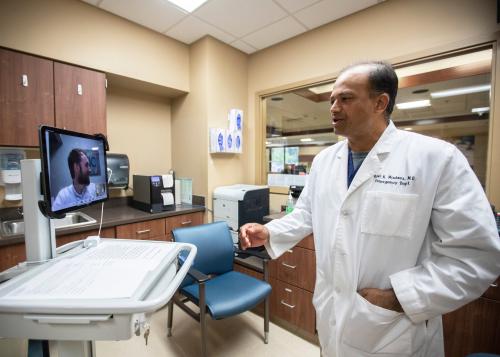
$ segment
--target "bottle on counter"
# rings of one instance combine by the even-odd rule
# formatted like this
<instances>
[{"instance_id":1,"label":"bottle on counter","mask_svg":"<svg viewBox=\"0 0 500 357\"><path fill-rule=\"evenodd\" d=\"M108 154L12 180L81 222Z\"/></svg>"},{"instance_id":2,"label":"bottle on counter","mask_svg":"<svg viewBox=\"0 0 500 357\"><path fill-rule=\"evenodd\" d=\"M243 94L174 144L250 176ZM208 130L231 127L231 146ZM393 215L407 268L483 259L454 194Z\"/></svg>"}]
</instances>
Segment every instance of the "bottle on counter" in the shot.
<instances>
[{"instance_id":1,"label":"bottle on counter","mask_svg":"<svg viewBox=\"0 0 500 357\"><path fill-rule=\"evenodd\" d=\"M291 191L288 196L286 208L285 212L288 213L292 212L294 208L294 200L292 196Z\"/></svg>"}]
</instances>

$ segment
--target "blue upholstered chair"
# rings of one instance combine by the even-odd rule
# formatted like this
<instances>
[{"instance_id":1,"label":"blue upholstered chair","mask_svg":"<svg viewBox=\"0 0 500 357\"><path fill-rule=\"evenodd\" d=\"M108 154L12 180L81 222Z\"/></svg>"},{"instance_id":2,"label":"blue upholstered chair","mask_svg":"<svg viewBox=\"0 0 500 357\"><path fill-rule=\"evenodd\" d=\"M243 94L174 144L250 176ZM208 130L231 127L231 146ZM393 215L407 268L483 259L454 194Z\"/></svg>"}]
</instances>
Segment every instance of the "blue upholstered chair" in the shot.
<instances>
[{"instance_id":1,"label":"blue upholstered chair","mask_svg":"<svg viewBox=\"0 0 500 357\"><path fill-rule=\"evenodd\" d=\"M217 320L236 315L254 307L265 299L264 325L264 342L268 343L269 321L269 295L272 287L268 284L267 257L261 256L264 260L264 281L233 271L234 248L229 228L225 222L217 222L198 226L174 229L171 233L175 242L191 243L197 247L197 253L193 265L190 269L186 278L181 285L178 292L170 302L168 308L168 336L171 336L173 315L173 302L201 324L201 344L202 356L206 356L206 314ZM199 307L199 311L193 311L186 304L189 300ZM256 252L249 252L254 255L260 255Z\"/></svg>"}]
</instances>

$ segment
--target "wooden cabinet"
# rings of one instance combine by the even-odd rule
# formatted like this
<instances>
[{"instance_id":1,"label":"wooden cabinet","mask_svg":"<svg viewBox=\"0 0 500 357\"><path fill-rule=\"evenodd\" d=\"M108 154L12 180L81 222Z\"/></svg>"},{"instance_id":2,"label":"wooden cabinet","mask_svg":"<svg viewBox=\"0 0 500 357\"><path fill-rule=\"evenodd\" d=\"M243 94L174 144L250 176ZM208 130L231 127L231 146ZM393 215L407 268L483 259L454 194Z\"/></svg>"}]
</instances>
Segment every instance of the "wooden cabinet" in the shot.
<instances>
[{"instance_id":1,"label":"wooden cabinet","mask_svg":"<svg viewBox=\"0 0 500 357\"><path fill-rule=\"evenodd\" d=\"M38 128L40 124L54 125L54 98L53 75L53 62L48 60L0 48L0 145L15 146L38 146Z\"/></svg>"},{"instance_id":2,"label":"wooden cabinet","mask_svg":"<svg viewBox=\"0 0 500 357\"><path fill-rule=\"evenodd\" d=\"M94 71L61 63L54 62L54 85L56 116L56 126L64 129L91 134L101 133L106 134L106 90L105 85L106 79L104 73Z\"/></svg>"},{"instance_id":3,"label":"wooden cabinet","mask_svg":"<svg viewBox=\"0 0 500 357\"><path fill-rule=\"evenodd\" d=\"M165 219L159 219L134 223L122 225L116 227L116 234L117 238L124 239L131 239L154 240L167 240L165 228Z\"/></svg>"},{"instance_id":4,"label":"wooden cabinet","mask_svg":"<svg viewBox=\"0 0 500 357\"><path fill-rule=\"evenodd\" d=\"M56 246L58 247L71 242L85 239L89 236L97 236L99 232L97 228L94 230L86 231L77 233L62 235L61 236L57 235L56 242ZM101 230L100 236L103 238L115 238L115 227L108 227L110 228L105 228Z\"/></svg>"},{"instance_id":5,"label":"wooden cabinet","mask_svg":"<svg viewBox=\"0 0 500 357\"><path fill-rule=\"evenodd\" d=\"M24 242L19 244L15 244L6 246L0 246L0 272L12 267L21 262L26 261L26 255L25 246Z\"/></svg>"},{"instance_id":6,"label":"wooden cabinet","mask_svg":"<svg viewBox=\"0 0 500 357\"><path fill-rule=\"evenodd\" d=\"M12 267L21 262L26 260L26 250L24 242L12 245L0 246L0 272ZM89 236L98 234L98 229L94 230L70 234L56 236L56 246L58 247L71 242L85 239ZM101 229L101 237L108 238L115 238L115 227Z\"/></svg>"},{"instance_id":7,"label":"wooden cabinet","mask_svg":"<svg viewBox=\"0 0 500 357\"><path fill-rule=\"evenodd\" d=\"M312 300L316 276L316 261L313 236L311 234L296 245L296 246L285 253L280 258L269 262L269 268L270 282L273 289L271 295L271 316L277 317L310 334L315 334L315 327L316 321L315 310L312 304Z\"/></svg>"},{"instance_id":8,"label":"wooden cabinet","mask_svg":"<svg viewBox=\"0 0 500 357\"><path fill-rule=\"evenodd\" d=\"M170 217L166 218L166 230L167 240L172 241L171 231L176 228L194 226L203 224L203 218L204 212L196 212L192 213L175 216Z\"/></svg>"},{"instance_id":9,"label":"wooden cabinet","mask_svg":"<svg viewBox=\"0 0 500 357\"><path fill-rule=\"evenodd\" d=\"M106 134L106 90L105 85L106 79L104 73L62 63L56 62L38 57L0 48L0 145L31 147L39 145L38 132L38 125L43 124L91 134L100 133Z\"/></svg>"},{"instance_id":10,"label":"wooden cabinet","mask_svg":"<svg viewBox=\"0 0 500 357\"><path fill-rule=\"evenodd\" d=\"M498 287L499 280L488 289L483 296L459 309L443 316L443 321L445 348L445 357L465 356L471 353L480 352L500 354L500 287Z\"/></svg>"}]
</instances>

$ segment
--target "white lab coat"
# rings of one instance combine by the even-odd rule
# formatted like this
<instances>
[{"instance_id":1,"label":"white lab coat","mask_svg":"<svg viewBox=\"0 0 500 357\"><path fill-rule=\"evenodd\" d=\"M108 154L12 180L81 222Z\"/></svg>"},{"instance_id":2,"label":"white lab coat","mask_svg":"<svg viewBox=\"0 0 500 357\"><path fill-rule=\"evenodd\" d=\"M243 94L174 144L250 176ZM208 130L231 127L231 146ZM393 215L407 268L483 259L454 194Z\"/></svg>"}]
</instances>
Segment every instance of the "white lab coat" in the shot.
<instances>
[{"instance_id":1,"label":"white lab coat","mask_svg":"<svg viewBox=\"0 0 500 357\"><path fill-rule=\"evenodd\" d=\"M444 356L441 316L479 297L500 273L500 241L491 209L481 186L463 155L451 144L425 136L396 129L392 121L362 164L348 190L347 171L348 150L347 141L340 142L319 153L314 160L308 180L293 212L266 225L270 233L270 240L266 247L270 255L275 259L313 231L316 251L316 283L313 301L317 316L317 329L324 356L350 357L373 356ZM363 288L386 289L393 288L405 312L399 313L376 306L361 297L357 292Z\"/></svg>"}]
</instances>

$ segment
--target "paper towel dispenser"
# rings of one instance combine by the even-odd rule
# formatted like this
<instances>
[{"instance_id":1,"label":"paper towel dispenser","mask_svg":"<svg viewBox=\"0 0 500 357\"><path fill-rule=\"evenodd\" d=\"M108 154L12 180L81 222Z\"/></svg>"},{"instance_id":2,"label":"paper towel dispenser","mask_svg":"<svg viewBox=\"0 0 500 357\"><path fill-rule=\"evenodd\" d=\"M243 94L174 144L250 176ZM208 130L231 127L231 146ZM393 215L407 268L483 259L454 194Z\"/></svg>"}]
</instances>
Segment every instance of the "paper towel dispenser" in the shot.
<instances>
[{"instance_id":1,"label":"paper towel dispenser","mask_svg":"<svg viewBox=\"0 0 500 357\"><path fill-rule=\"evenodd\" d=\"M152 213L157 213L163 211L175 209L175 178L173 173L170 174L149 176L145 175L133 175L133 187L134 193L132 203L133 207Z\"/></svg>"},{"instance_id":2,"label":"paper towel dispenser","mask_svg":"<svg viewBox=\"0 0 500 357\"><path fill-rule=\"evenodd\" d=\"M129 160L127 155L123 154L111 153L107 153L106 157L108 172L108 181L109 179L108 187L111 189L127 189L129 184Z\"/></svg>"}]
</instances>

